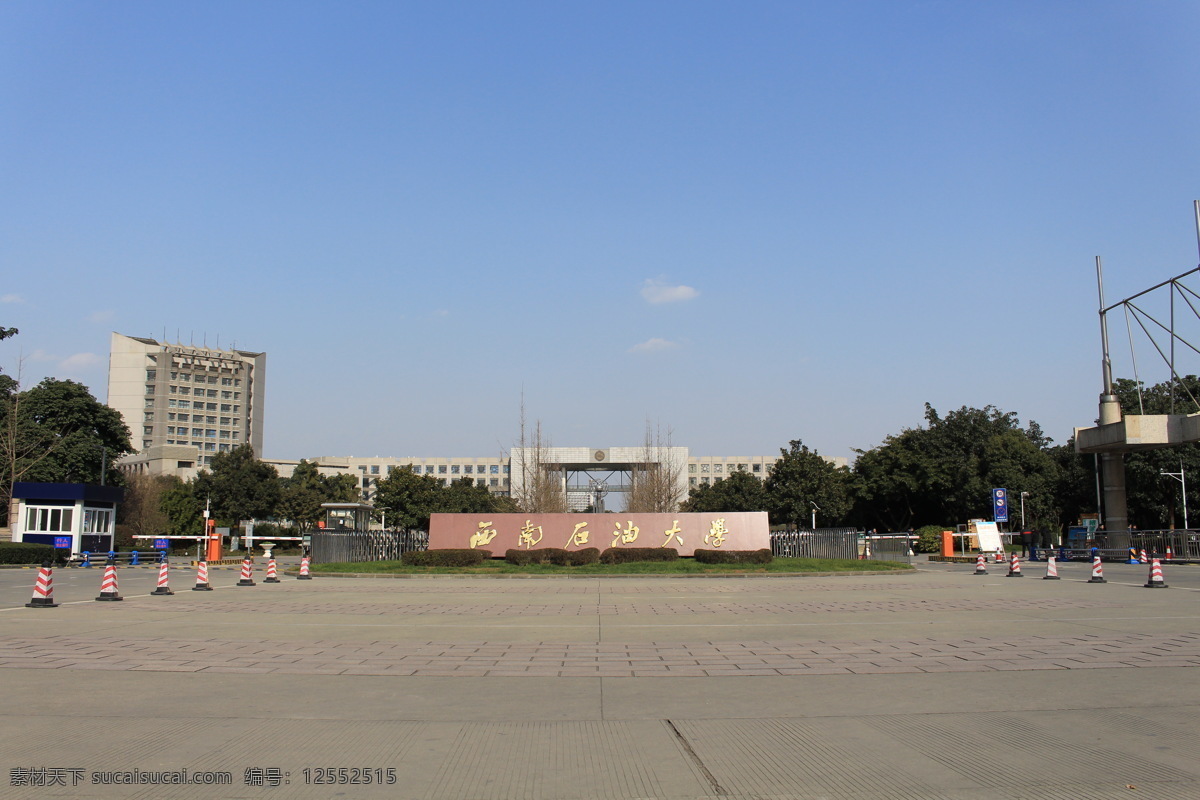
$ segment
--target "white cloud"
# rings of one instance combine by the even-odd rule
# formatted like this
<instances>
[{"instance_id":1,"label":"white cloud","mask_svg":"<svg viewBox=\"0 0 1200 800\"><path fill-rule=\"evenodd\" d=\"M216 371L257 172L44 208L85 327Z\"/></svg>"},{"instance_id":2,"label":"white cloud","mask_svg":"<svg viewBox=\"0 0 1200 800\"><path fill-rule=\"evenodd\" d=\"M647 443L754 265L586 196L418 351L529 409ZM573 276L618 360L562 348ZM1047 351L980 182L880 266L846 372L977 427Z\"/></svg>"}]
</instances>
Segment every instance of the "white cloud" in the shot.
<instances>
[{"instance_id":1,"label":"white cloud","mask_svg":"<svg viewBox=\"0 0 1200 800\"><path fill-rule=\"evenodd\" d=\"M671 286L661 279L647 279L640 292L643 298L651 304L658 304L684 301L693 299L699 295L699 291L692 287L684 285Z\"/></svg>"},{"instance_id":2,"label":"white cloud","mask_svg":"<svg viewBox=\"0 0 1200 800\"><path fill-rule=\"evenodd\" d=\"M58 368L68 371L82 370L96 365L102 362L102 357L96 354L88 352L74 354L61 361Z\"/></svg>"},{"instance_id":3,"label":"white cloud","mask_svg":"<svg viewBox=\"0 0 1200 800\"><path fill-rule=\"evenodd\" d=\"M0 297L0 303L24 303L25 299L21 295L15 294L5 294Z\"/></svg>"},{"instance_id":4,"label":"white cloud","mask_svg":"<svg viewBox=\"0 0 1200 800\"><path fill-rule=\"evenodd\" d=\"M678 343L662 338L655 337L629 348L628 352L635 353L650 353L663 351L673 349L679 346Z\"/></svg>"},{"instance_id":5,"label":"white cloud","mask_svg":"<svg viewBox=\"0 0 1200 800\"><path fill-rule=\"evenodd\" d=\"M87 321L95 323L102 323L110 321L114 316L114 312L111 310L99 310L92 313L87 316Z\"/></svg>"}]
</instances>

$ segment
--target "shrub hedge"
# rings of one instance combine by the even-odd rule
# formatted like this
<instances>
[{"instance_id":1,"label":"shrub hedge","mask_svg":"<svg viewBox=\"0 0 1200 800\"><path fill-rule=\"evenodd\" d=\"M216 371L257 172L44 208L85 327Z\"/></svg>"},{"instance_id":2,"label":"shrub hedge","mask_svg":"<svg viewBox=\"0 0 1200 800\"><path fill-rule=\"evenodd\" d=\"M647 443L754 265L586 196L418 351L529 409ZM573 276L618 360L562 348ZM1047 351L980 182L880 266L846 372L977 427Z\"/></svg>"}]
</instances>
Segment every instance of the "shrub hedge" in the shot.
<instances>
[{"instance_id":1,"label":"shrub hedge","mask_svg":"<svg viewBox=\"0 0 1200 800\"><path fill-rule=\"evenodd\" d=\"M914 547L915 551L921 553L936 553L940 551L941 545L941 533L946 530L954 530L954 526L926 525L916 530L914 534L917 538Z\"/></svg>"},{"instance_id":2,"label":"shrub hedge","mask_svg":"<svg viewBox=\"0 0 1200 800\"><path fill-rule=\"evenodd\" d=\"M439 549L424 551L412 551L402 554L401 564L411 566L431 566L458 567L479 566L492 557L491 551L470 549Z\"/></svg>"},{"instance_id":3,"label":"shrub hedge","mask_svg":"<svg viewBox=\"0 0 1200 800\"><path fill-rule=\"evenodd\" d=\"M772 562L773 556L770 549L748 550L732 550L698 549L694 551L694 558L697 563L712 564L767 564Z\"/></svg>"},{"instance_id":4,"label":"shrub hedge","mask_svg":"<svg viewBox=\"0 0 1200 800\"><path fill-rule=\"evenodd\" d=\"M35 543L11 542L0 542L0 564L41 564L47 561L60 565L66 563L71 552L66 549L56 549L51 545Z\"/></svg>"},{"instance_id":5,"label":"shrub hedge","mask_svg":"<svg viewBox=\"0 0 1200 800\"><path fill-rule=\"evenodd\" d=\"M521 566L533 564L547 564L563 566L579 566L594 563L600 560L600 551L595 548L587 548L576 551L570 551L560 548L542 548L529 550L511 549L506 551L505 560L509 563Z\"/></svg>"},{"instance_id":6,"label":"shrub hedge","mask_svg":"<svg viewBox=\"0 0 1200 800\"><path fill-rule=\"evenodd\" d=\"M630 548L619 547L605 549L600 555L600 561L605 564L622 564L636 562L650 562L673 561L679 559L678 551L674 548Z\"/></svg>"}]
</instances>

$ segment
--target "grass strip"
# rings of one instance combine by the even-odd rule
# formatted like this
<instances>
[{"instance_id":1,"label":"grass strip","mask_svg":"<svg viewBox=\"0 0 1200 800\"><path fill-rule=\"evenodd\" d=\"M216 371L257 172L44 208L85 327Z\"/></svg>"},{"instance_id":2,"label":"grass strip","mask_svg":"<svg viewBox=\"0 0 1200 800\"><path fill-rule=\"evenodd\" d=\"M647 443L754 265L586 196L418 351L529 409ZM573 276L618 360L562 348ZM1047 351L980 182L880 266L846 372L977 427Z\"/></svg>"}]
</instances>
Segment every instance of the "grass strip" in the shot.
<instances>
[{"instance_id":1,"label":"grass strip","mask_svg":"<svg viewBox=\"0 0 1200 800\"><path fill-rule=\"evenodd\" d=\"M663 575L688 574L751 574L825 572L902 571L913 569L909 564L894 562L840 559L778 558L766 565L719 565L698 563L688 557L671 562L637 562L617 565L595 564L574 567L541 564L521 566L510 564L501 560L475 567L426 567L406 566L397 561L349 562L314 564L312 568L313 573L446 574L500 575L505 574L556 575Z\"/></svg>"}]
</instances>

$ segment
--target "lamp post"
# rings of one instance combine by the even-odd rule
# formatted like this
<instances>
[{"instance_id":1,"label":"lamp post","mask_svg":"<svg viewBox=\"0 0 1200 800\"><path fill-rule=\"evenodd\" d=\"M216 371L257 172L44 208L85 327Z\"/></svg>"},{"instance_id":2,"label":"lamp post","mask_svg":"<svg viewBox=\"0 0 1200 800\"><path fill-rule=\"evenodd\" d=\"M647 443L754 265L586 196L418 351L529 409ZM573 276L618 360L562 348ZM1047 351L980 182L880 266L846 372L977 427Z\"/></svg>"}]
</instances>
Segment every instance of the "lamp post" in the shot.
<instances>
[{"instance_id":1,"label":"lamp post","mask_svg":"<svg viewBox=\"0 0 1200 800\"><path fill-rule=\"evenodd\" d=\"M1173 477L1181 482L1182 498L1184 525L1184 530L1189 530L1190 526L1188 520L1188 514L1186 492L1186 476L1181 460L1180 465L1180 469L1178 473L1166 472L1160 472L1160 475Z\"/></svg>"},{"instance_id":2,"label":"lamp post","mask_svg":"<svg viewBox=\"0 0 1200 800\"><path fill-rule=\"evenodd\" d=\"M815 532L816 524L816 515L817 511L821 510L814 502L810 500L810 504L812 507L812 518L811 527Z\"/></svg>"},{"instance_id":3,"label":"lamp post","mask_svg":"<svg viewBox=\"0 0 1200 800\"><path fill-rule=\"evenodd\" d=\"M1021 524L1022 532L1026 531L1025 516L1025 498L1030 494L1023 490L1020 494L1020 502Z\"/></svg>"}]
</instances>

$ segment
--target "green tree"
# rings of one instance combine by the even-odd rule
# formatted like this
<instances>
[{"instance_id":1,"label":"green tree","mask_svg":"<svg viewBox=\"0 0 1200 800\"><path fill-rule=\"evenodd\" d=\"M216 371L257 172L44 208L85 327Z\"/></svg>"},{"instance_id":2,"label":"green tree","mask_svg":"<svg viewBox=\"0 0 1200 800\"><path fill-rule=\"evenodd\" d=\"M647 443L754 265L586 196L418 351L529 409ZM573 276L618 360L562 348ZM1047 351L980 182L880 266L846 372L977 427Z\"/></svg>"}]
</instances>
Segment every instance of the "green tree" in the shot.
<instances>
[{"instance_id":1,"label":"green tree","mask_svg":"<svg viewBox=\"0 0 1200 800\"><path fill-rule=\"evenodd\" d=\"M835 466L797 440L792 440L788 449L783 449L764 485L768 498L771 524L784 524L796 527L806 527L811 524L813 505L818 508L818 518L827 525L840 523L851 509L850 476L848 470Z\"/></svg>"},{"instance_id":2,"label":"green tree","mask_svg":"<svg viewBox=\"0 0 1200 800\"><path fill-rule=\"evenodd\" d=\"M486 488L478 485L470 477L462 477L437 493L433 510L438 512L459 513L491 513L496 509L492 496Z\"/></svg>"},{"instance_id":3,"label":"green tree","mask_svg":"<svg viewBox=\"0 0 1200 800\"><path fill-rule=\"evenodd\" d=\"M274 515L280 495L279 476L274 468L255 458L251 445L244 444L228 452L218 453L213 459L211 470L201 471L193 482L193 491L198 500L211 500L213 517L233 523L243 520L270 518Z\"/></svg>"},{"instance_id":4,"label":"green tree","mask_svg":"<svg viewBox=\"0 0 1200 800\"><path fill-rule=\"evenodd\" d=\"M726 479L710 484L701 484L690 488L688 498L679 506L682 512L749 512L769 510L769 498L761 480L742 470L731 473Z\"/></svg>"},{"instance_id":5,"label":"green tree","mask_svg":"<svg viewBox=\"0 0 1200 800\"><path fill-rule=\"evenodd\" d=\"M288 478L280 478L280 494L275 513L280 517L292 520L302 530L311 530L324 515L323 503L357 501L360 497L355 477L345 473L332 476L321 476L315 462L301 460Z\"/></svg>"},{"instance_id":6,"label":"green tree","mask_svg":"<svg viewBox=\"0 0 1200 800\"><path fill-rule=\"evenodd\" d=\"M159 535L167 530L169 523L167 516L161 508L161 502L164 492L179 480L172 476L135 474L127 477L125 488L124 497L118 508L119 521L130 528L133 535L144 536Z\"/></svg>"},{"instance_id":7,"label":"green tree","mask_svg":"<svg viewBox=\"0 0 1200 800\"><path fill-rule=\"evenodd\" d=\"M439 510L439 493L445 490L435 477L416 474L411 465L407 467L391 470L389 474L378 482L375 497L375 508L385 512L390 523L399 528L428 530L430 514Z\"/></svg>"},{"instance_id":8,"label":"green tree","mask_svg":"<svg viewBox=\"0 0 1200 800\"><path fill-rule=\"evenodd\" d=\"M159 508L165 516L168 535L198 536L204 534L204 523L203 510L205 506L204 501L197 497L192 482L185 483L177 477L169 476L159 498Z\"/></svg>"},{"instance_id":9,"label":"green tree","mask_svg":"<svg viewBox=\"0 0 1200 800\"><path fill-rule=\"evenodd\" d=\"M7 376L0 376L0 495L0 513L6 514L13 484L19 481L100 483L101 465L105 466L105 482L115 484L121 482L121 474L112 466L116 459L132 451L129 432L118 412L98 402L84 385L73 381L47 378L31 389L20 391L17 382Z\"/></svg>"}]
</instances>

